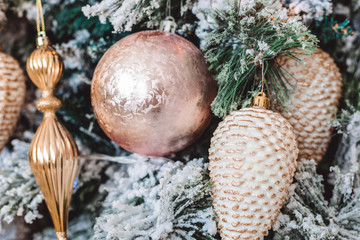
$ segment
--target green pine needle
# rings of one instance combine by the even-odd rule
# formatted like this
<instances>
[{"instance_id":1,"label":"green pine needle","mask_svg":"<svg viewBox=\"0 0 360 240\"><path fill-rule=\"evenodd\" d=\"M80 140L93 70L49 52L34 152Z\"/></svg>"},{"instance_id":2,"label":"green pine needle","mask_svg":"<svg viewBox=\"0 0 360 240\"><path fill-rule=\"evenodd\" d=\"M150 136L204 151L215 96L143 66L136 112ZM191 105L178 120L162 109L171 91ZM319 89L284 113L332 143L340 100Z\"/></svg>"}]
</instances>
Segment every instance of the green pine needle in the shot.
<instances>
[{"instance_id":1,"label":"green pine needle","mask_svg":"<svg viewBox=\"0 0 360 240\"><path fill-rule=\"evenodd\" d=\"M232 2L231 8L227 10L216 10L211 14L215 21L206 41L205 56L210 64L210 68L215 74L215 78L219 85L218 94L212 104L212 111L219 117L224 117L241 106L245 106L249 103L252 96L251 91L259 91L261 87L261 72L264 67L265 85L265 90L272 98L274 104L281 106L285 103L289 95L289 86L288 79L292 76L282 69L276 60L278 56L283 55L299 61L298 54L310 54L316 50L317 39L302 23L300 17L287 17L287 10L281 7L276 1L262 0L253 0L254 6L249 3L240 6Z\"/></svg>"}]
</instances>

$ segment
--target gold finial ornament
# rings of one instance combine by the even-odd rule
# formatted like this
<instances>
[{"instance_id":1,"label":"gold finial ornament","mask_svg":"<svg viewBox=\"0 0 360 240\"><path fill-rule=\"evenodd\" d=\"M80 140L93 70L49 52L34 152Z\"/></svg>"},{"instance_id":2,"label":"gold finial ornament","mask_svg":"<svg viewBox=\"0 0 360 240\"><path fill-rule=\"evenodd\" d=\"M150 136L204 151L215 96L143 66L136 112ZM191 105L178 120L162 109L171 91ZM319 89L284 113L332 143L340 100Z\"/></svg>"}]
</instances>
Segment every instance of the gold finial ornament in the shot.
<instances>
[{"instance_id":1,"label":"gold finial ornament","mask_svg":"<svg viewBox=\"0 0 360 240\"><path fill-rule=\"evenodd\" d=\"M73 188L73 184L79 168L78 154L76 145L71 135L66 129L58 120L55 114L57 110L61 107L61 102L53 94L56 83L60 80L63 70L63 62L59 54L53 48L48 45L48 41L43 41L43 45L38 46L27 60L27 71L29 76L33 82L42 92L42 98L37 102L36 107L44 113L44 118L31 143L29 153L29 160L32 171L39 186L43 194L54 224L58 239L66 239L66 235L68 222L68 215Z\"/></svg>"},{"instance_id":2,"label":"gold finial ornament","mask_svg":"<svg viewBox=\"0 0 360 240\"><path fill-rule=\"evenodd\" d=\"M251 106L254 107L262 107L266 109L270 109L270 100L266 95L264 92L259 92L257 96L253 98Z\"/></svg>"},{"instance_id":3,"label":"gold finial ornament","mask_svg":"<svg viewBox=\"0 0 360 240\"><path fill-rule=\"evenodd\" d=\"M44 113L44 119L36 132L29 149L29 158L30 166L37 182L44 196L45 201L52 218L58 240L67 240L68 216L74 181L79 169L79 163L77 147L74 140L70 134L57 118L55 113L61 106L61 101L54 96L54 90L63 73L63 62L61 56L51 47L44 31L39 31L38 27L37 47L33 52L28 59L26 68L29 76L33 82L42 92L42 97L36 104L37 109Z\"/></svg>"}]
</instances>

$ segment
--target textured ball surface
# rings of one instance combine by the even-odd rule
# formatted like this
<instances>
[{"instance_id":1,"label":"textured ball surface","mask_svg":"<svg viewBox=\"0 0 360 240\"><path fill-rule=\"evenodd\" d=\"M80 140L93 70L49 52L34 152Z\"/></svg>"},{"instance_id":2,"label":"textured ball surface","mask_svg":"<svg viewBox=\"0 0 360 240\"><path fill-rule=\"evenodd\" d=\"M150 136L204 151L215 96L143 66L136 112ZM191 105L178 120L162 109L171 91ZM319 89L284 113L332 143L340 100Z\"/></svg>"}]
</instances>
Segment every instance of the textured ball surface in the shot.
<instances>
[{"instance_id":1,"label":"textured ball surface","mask_svg":"<svg viewBox=\"0 0 360 240\"><path fill-rule=\"evenodd\" d=\"M290 123L294 127L294 131L297 137L299 152L299 158L312 159L320 162L327 150L328 145L330 141L332 132L331 124L331 120L335 118L338 103L341 96L342 79L341 74L334 61L329 54L319 49L317 52L310 56L303 56L301 59L305 61L305 65L289 58L284 57L280 59L280 65L286 69L294 78L290 79L290 84L296 85L296 90L290 97L287 108L281 113Z\"/></svg>"},{"instance_id":2,"label":"textured ball surface","mask_svg":"<svg viewBox=\"0 0 360 240\"><path fill-rule=\"evenodd\" d=\"M13 132L19 117L22 105L23 105L25 97L25 93L26 87L24 74L17 61L12 57L0 51L0 151L4 148L6 144Z\"/></svg>"},{"instance_id":3,"label":"textured ball surface","mask_svg":"<svg viewBox=\"0 0 360 240\"><path fill-rule=\"evenodd\" d=\"M153 156L162 156L178 151L189 145L199 137L208 125L210 118L210 105L216 94L216 89L214 81L209 71L203 55L194 45L185 39L174 34L157 31L144 31L129 36L119 41L108 50L99 62L94 74L91 90L92 105L97 119L104 132L115 142L123 148L132 152Z\"/></svg>"},{"instance_id":4,"label":"textured ball surface","mask_svg":"<svg viewBox=\"0 0 360 240\"><path fill-rule=\"evenodd\" d=\"M217 128L211 141L209 170L211 179L214 185L213 194L213 205L218 217L218 225L222 239L239 239L258 240L264 238L275 221L288 195L289 190L296 167L296 161L298 153L297 145L292 128L288 121L279 114L263 108L247 108L234 112L223 120Z\"/></svg>"}]
</instances>

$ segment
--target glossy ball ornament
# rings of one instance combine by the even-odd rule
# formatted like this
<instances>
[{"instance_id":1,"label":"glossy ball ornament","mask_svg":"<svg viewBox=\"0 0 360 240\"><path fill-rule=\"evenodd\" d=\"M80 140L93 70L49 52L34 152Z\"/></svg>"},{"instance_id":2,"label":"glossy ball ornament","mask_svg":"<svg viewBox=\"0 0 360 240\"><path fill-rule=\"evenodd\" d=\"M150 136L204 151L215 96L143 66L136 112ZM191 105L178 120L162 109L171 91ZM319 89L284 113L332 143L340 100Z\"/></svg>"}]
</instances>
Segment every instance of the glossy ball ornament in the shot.
<instances>
[{"instance_id":1,"label":"glossy ball ornament","mask_svg":"<svg viewBox=\"0 0 360 240\"><path fill-rule=\"evenodd\" d=\"M4 148L9 139L13 132L19 117L22 106L24 102L26 86L24 73L19 64L14 58L0 51L0 151Z\"/></svg>"},{"instance_id":2,"label":"glossy ball ornament","mask_svg":"<svg viewBox=\"0 0 360 240\"><path fill-rule=\"evenodd\" d=\"M280 65L289 73L294 77L289 79L290 84L297 86L294 93L290 95L287 108L281 113L290 123L294 127L294 131L297 137L299 152L299 158L312 159L320 162L325 154L329 143L331 139L332 131L331 122L335 117L339 100L341 96L342 80L340 71L333 60L328 53L318 49L318 51L311 55L306 55L301 57L305 64L300 63L290 58L283 57L279 59Z\"/></svg>"},{"instance_id":3,"label":"glossy ball ornament","mask_svg":"<svg viewBox=\"0 0 360 240\"><path fill-rule=\"evenodd\" d=\"M95 115L100 125L109 138L128 151L151 156L163 156L180 150L194 142L202 133L207 126L211 117L210 105L216 94L216 87L212 76L209 71L203 55L198 48L184 38L171 33L156 31L144 31L125 37L110 48L102 58L96 68L92 82L91 91L91 99Z\"/></svg>"}]
</instances>

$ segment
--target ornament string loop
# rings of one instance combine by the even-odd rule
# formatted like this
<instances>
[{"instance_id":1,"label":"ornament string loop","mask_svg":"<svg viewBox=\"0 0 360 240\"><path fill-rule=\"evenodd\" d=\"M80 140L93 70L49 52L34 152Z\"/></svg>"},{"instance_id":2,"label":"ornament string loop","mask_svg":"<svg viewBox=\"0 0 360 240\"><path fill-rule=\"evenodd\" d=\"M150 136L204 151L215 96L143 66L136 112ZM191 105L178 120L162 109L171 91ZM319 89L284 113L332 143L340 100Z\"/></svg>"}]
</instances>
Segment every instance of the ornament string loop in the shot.
<instances>
[{"instance_id":1,"label":"ornament string loop","mask_svg":"<svg viewBox=\"0 0 360 240\"><path fill-rule=\"evenodd\" d=\"M43 12L41 0L36 0L36 6L37 10L36 13L36 25L38 34L45 34L45 25ZM40 25L41 23L41 27L40 29Z\"/></svg>"},{"instance_id":2,"label":"ornament string loop","mask_svg":"<svg viewBox=\"0 0 360 240\"><path fill-rule=\"evenodd\" d=\"M261 87L261 91L259 92L258 92L257 96L253 98L251 106L254 107L262 107L266 109L270 109L270 100L266 95L264 91L265 80L264 73L264 63L262 60L261 64L262 68L261 72L262 71Z\"/></svg>"},{"instance_id":3,"label":"ornament string loop","mask_svg":"<svg viewBox=\"0 0 360 240\"><path fill-rule=\"evenodd\" d=\"M171 0L167 0L166 9L166 17L170 17L171 15Z\"/></svg>"},{"instance_id":4,"label":"ornament string loop","mask_svg":"<svg viewBox=\"0 0 360 240\"><path fill-rule=\"evenodd\" d=\"M262 78L261 82L262 80L261 88L261 92L264 92L264 86L265 82L264 73L264 63L262 60L261 64L262 68Z\"/></svg>"},{"instance_id":5,"label":"ornament string loop","mask_svg":"<svg viewBox=\"0 0 360 240\"><path fill-rule=\"evenodd\" d=\"M44 45L48 45L50 44L48 39L46 36L45 28L45 24L43 10L41 0L36 0L36 27L38 35L36 42L38 48L39 47Z\"/></svg>"}]
</instances>

